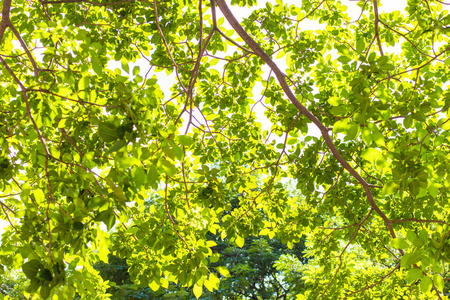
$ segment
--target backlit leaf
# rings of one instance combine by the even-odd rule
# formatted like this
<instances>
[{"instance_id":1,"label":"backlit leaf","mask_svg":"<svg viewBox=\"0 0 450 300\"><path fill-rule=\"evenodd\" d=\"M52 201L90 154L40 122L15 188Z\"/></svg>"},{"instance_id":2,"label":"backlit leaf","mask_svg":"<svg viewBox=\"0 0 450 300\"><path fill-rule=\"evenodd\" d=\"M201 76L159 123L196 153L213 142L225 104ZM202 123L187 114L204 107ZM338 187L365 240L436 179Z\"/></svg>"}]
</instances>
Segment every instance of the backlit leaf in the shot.
<instances>
[{"instance_id":1,"label":"backlit leaf","mask_svg":"<svg viewBox=\"0 0 450 300\"><path fill-rule=\"evenodd\" d=\"M424 276L421 280L420 284L420 288L423 293L427 293L432 287L432 280L428 276Z\"/></svg>"}]
</instances>

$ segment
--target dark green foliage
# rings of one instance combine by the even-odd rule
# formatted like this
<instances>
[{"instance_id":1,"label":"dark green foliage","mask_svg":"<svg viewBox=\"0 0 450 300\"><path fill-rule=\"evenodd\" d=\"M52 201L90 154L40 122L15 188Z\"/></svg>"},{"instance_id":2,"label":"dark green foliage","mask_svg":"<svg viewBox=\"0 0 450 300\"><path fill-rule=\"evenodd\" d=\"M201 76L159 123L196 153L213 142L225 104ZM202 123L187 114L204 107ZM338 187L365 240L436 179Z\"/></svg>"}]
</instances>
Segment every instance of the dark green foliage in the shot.
<instances>
[{"instance_id":1,"label":"dark green foliage","mask_svg":"<svg viewBox=\"0 0 450 300\"><path fill-rule=\"evenodd\" d=\"M218 291L210 292L205 289L200 299L212 299L216 300L225 299L231 300L244 299L288 299L294 295L291 290L300 282L293 282L293 278L299 279L300 274L290 274L294 277L287 277L285 273L279 272L275 266L283 256L295 257L298 263L307 261L303 256L304 245L303 241L294 245L293 249L289 249L276 239L270 239L266 237L246 237L244 247L240 248L233 243L222 241L210 233L209 238L218 244L211 249L220 255L220 259L215 263L210 264L212 268L219 266L226 266L229 270L232 277L222 278ZM156 292L147 287L141 287L131 282L126 260L113 255L108 255L108 264L101 262L94 265L104 280L109 280L111 286L108 290L113 300L128 299L196 299L191 290L171 283L168 289L161 289Z\"/></svg>"}]
</instances>

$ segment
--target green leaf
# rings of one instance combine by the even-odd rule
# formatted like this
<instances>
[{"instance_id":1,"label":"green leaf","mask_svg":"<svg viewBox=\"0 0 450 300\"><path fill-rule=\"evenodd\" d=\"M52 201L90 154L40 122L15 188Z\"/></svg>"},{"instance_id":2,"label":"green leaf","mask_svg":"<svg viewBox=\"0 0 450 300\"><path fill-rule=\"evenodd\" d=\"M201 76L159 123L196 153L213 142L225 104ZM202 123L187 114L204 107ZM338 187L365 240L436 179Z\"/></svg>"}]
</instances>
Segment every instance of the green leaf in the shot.
<instances>
[{"instance_id":1,"label":"green leaf","mask_svg":"<svg viewBox=\"0 0 450 300\"><path fill-rule=\"evenodd\" d=\"M328 98L327 102L333 106L338 106L343 104L343 101L338 97L332 97Z\"/></svg>"},{"instance_id":2,"label":"green leaf","mask_svg":"<svg viewBox=\"0 0 450 300\"><path fill-rule=\"evenodd\" d=\"M92 65L93 69L98 75L102 75L103 73L103 66L101 62L97 57L93 57L92 60Z\"/></svg>"},{"instance_id":3,"label":"green leaf","mask_svg":"<svg viewBox=\"0 0 450 300\"><path fill-rule=\"evenodd\" d=\"M107 142L111 142L115 141L119 138L116 131L116 127L113 125L109 123L103 122L105 123L100 123L98 127L98 132L103 141Z\"/></svg>"},{"instance_id":4,"label":"green leaf","mask_svg":"<svg viewBox=\"0 0 450 300\"><path fill-rule=\"evenodd\" d=\"M51 290L50 286L46 285L42 285L40 289L40 295L42 299L48 299L50 295Z\"/></svg>"},{"instance_id":5,"label":"green leaf","mask_svg":"<svg viewBox=\"0 0 450 300\"><path fill-rule=\"evenodd\" d=\"M218 266L217 268L216 266L216 270L225 277L229 277L231 276L227 268L222 266Z\"/></svg>"},{"instance_id":6,"label":"green leaf","mask_svg":"<svg viewBox=\"0 0 450 300\"><path fill-rule=\"evenodd\" d=\"M347 113L347 108L344 106L334 106L336 107L332 107L329 111L332 115L339 116L345 116Z\"/></svg>"},{"instance_id":7,"label":"green leaf","mask_svg":"<svg viewBox=\"0 0 450 300\"><path fill-rule=\"evenodd\" d=\"M213 273L210 273L209 276L209 281L214 289L218 290L219 288L220 281L218 277Z\"/></svg>"},{"instance_id":8,"label":"green leaf","mask_svg":"<svg viewBox=\"0 0 450 300\"><path fill-rule=\"evenodd\" d=\"M81 222L78 221L74 222L72 226L73 230L79 231L84 229L84 224Z\"/></svg>"},{"instance_id":9,"label":"green leaf","mask_svg":"<svg viewBox=\"0 0 450 300\"><path fill-rule=\"evenodd\" d=\"M405 128L411 128L413 119L413 116L411 115L409 115L404 119L403 124Z\"/></svg>"},{"instance_id":10,"label":"green leaf","mask_svg":"<svg viewBox=\"0 0 450 300\"><path fill-rule=\"evenodd\" d=\"M355 139L359 132L359 125L354 122L350 122L352 123L349 123L346 131L346 135L345 139L346 141Z\"/></svg>"},{"instance_id":11,"label":"green leaf","mask_svg":"<svg viewBox=\"0 0 450 300\"><path fill-rule=\"evenodd\" d=\"M28 288L27 287L27 292L31 293L35 293L41 287L42 283L39 279L35 278L31 279L30 280L30 284Z\"/></svg>"},{"instance_id":12,"label":"green leaf","mask_svg":"<svg viewBox=\"0 0 450 300\"><path fill-rule=\"evenodd\" d=\"M179 145L173 144L172 146L173 151L175 154L176 159L181 160L179 161L183 160L184 154L183 149L178 146Z\"/></svg>"},{"instance_id":13,"label":"green leaf","mask_svg":"<svg viewBox=\"0 0 450 300\"><path fill-rule=\"evenodd\" d=\"M233 29L229 29L231 30L227 30L225 33L226 36L228 37L232 37L235 32Z\"/></svg>"},{"instance_id":14,"label":"green leaf","mask_svg":"<svg viewBox=\"0 0 450 300\"><path fill-rule=\"evenodd\" d=\"M116 219L114 213L109 209L107 210L101 211L100 214L99 212L95 218L96 221L101 221L106 225L107 229L108 230L109 230L115 225Z\"/></svg>"},{"instance_id":15,"label":"green leaf","mask_svg":"<svg viewBox=\"0 0 450 300\"><path fill-rule=\"evenodd\" d=\"M363 53L363 52L365 48L365 44L364 39L361 38L357 40L356 47L356 52L359 53Z\"/></svg>"},{"instance_id":16,"label":"green leaf","mask_svg":"<svg viewBox=\"0 0 450 300\"><path fill-rule=\"evenodd\" d=\"M141 165L141 163L137 158L130 156L123 156L120 160L120 167L126 169L127 169L130 167L137 165L137 166Z\"/></svg>"},{"instance_id":17,"label":"green leaf","mask_svg":"<svg viewBox=\"0 0 450 300\"><path fill-rule=\"evenodd\" d=\"M433 184L429 186L428 191L430 195L434 198L436 198L437 197L439 193L439 189L434 185Z\"/></svg>"},{"instance_id":18,"label":"green leaf","mask_svg":"<svg viewBox=\"0 0 450 300\"><path fill-rule=\"evenodd\" d=\"M286 53L282 50L278 52L276 56L276 59L279 59L286 55Z\"/></svg>"},{"instance_id":19,"label":"green leaf","mask_svg":"<svg viewBox=\"0 0 450 300\"><path fill-rule=\"evenodd\" d=\"M156 183L159 176L158 171L158 170L154 164L151 164L147 171L147 177L148 183L152 185Z\"/></svg>"},{"instance_id":20,"label":"green leaf","mask_svg":"<svg viewBox=\"0 0 450 300\"><path fill-rule=\"evenodd\" d=\"M352 59L346 56L340 56L337 60L342 63L345 64L349 63Z\"/></svg>"},{"instance_id":21,"label":"green leaf","mask_svg":"<svg viewBox=\"0 0 450 300\"><path fill-rule=\"evenodd\" d=\"M396 194L398 190L399 186L400 185L396 182L393 181L385 183L381 191L382 194L387 196L389 195Z\"/></svg>"},{"instance_id":22,"label":"green leaf","mask_svg":"<svg viewBox=\"0 0 450 300\"><path fill-rule=\"evenodd\" d=\"M167 281L165 278L162 278L160 279L161 283L160 281L161 286L165 289L168 289L169 285L168 279Z\"/></svg>"},{"instance_id":23,"label":"green leaf","mask_svg":"<svg viewBox=\"0 0 450 300\"><path fill-rule=\"evenodd\" d=\"M121 139L121 140L116 141L109 149L106 153L108 154L119 151L121 149L126 146L127 146L128 143L124 140Z\"/></svg>"},{"instance_id":24,"label":"green leaf","mask_svg":"<svg viewBox=\"0 0 450 300\"><path fill-rule=\"evenodd\" d=\"M44 29L48 27L47 23L43 22L41 22L36 25L40 28L43 28Z\"/></svg>"},{"instance_id":25,"label":"green leaf","mask_svg":"<svg viewBox=\"0 0 450 300\"><path fill-rule=\"evenodd\" d=\"M444 64L448 66L449 64L450 66L450 57L446 59L444 63Z\"/></svg>"},{"instance_id":26,"label":"green leaf","mask_svg":"<svg viewBox=\"0 0 450 300\"><path fill-rule=\"evenodd\" d=\"M162 167L165 173L169 176L174 176L176 173L177 172L175 167L172 163L167 160L163 159L162 162Z\"/></svg>"},{"instance_id":27,"label":"green leaf","mask_svg":"<svg viewBox=\"0 0 450 300\"><path fill-rule=\"evenodd\" d=\"M409 240L407 241L413 242L416 238L417 240L417 236L415 232L411 230L410 230L408 232L407 230L406 238Z\"/></svg>"},{"instance_id":28,"label":"green leaf","mask_svg":"<svg viewBox=\"0 0 450 300\"><path fill-rule=\"evenodd\" d=\"M22 270L28 279L31 279L29 280L36 278L37 275L40 269L41 269L44 267L42 263L38 260L36 259L34 259L27 262L22 265Z\"/></svg>"},{"instance_id":29,"label":"green leaf","mask_svg":"<svg viewBox=\"0 0 450 300\"><path fill-rule=\"evenodd\" d=\"M336 133L346 132L349 126L349 120L347 119L343 119L336 122L333 127L333 132Z\"/></svg>"},{"instance_id":30,"label":"green leaf","mask_svg":"<svg viewBox=\"0 0 450 300\"><path fill-rule=\"evenodd\" d=\"M39 270L37 277L42 280L45 281L49 281L49 282L53 280L53 277L49 269L44 268L44 269Z\"/></svg>"},{"instance_id":31,"label":"green leaf","mask_svg":"<svg viewBox=\"0 0 450 300\"><path fill-rule=\"evenodd\" d=\"M125 201L125 198L123 194L123 189L119 186L118 186L111 180L112 179L108 177L104 179L113 192L115 196L119 199L123 201Z\"/></svg>"},{"instance_id":32,"label":"green leaf","mask_svg":"<svg viewBox=\"0 0 450 300\"><path fill-rule=\"evenodd\" d=\"M423 271L418 268L414 268L409 270L406 276L406 279L410 284L414 282L418 279L422 278L422 275Z\"/></svg>"},{"instance_id":33,"label":"green leaf","mask_svg":"<svg viewBox=\"0 0 450 300\"><path fill-rule=\"evenodd\" d=\"M78 89L79 91L86 90L89 86L90 82L90 78L86 76L84 77L83 77L79 80L78 85Z\"/></svg>"},{"instance_id":34,"label":"green leaf","mask_svg":"<svg viewBox=\"0 0 450 300\"><path fill-rule=\"evenodd\" d=\"M385 64L385 65L378 67L382 70L389 71L391 71L395 69L394 65L390 64Z\"/></svg>"},{"instance_id":35,"label":"green leaf","mask_svg":"<svg viewBox=\"0 0 450 300\"><path fill-rule=\"evenodd\" d=\"M140 188L145 181L147 176L147 175L143 168L141 167L136 167L134 174L134 178L136 187Z\"/></svg>"},{"instance_id":36,"label":"green leaf","mask_svg":"<svg viewBox=\"0 0 450 300\"><path fill-rule=\"evenodd\" d=\"M217 243L213 241L207 241L206 244L207 247L213 247L217 245Z\"/></svg>"},{"instance_id":37,"label":"green leaf","mask_svg":"<svg viewBox=\"0 0 450 300\"><path fill-rule=\"evenodd\" d=\"M414 238L413 245L418 248L419 248L423 246L424 245L424 241L422 239L418 238L416 238L415 240Z\"/></svg>"},{"instance_id":38,"label":"green leaf","mask_svg":"<svg viewBox=\"0 0 450 300\"><path fill-rule=\"evenodd\" d=\"M434 284L438 290L442 292L444 290L445 284L443 278L438 274L434 274L433 276L433 280Z\"/></svg>"},{"instance_id":39,"label":"green leaf","mask_svg":"<svg viewBox=\"0 0 450 300\"><path fill-rule=\"evenodd\" d=\"M368 61L372 63L372 61L373 63L376 57L376 53L374 52L370 53L370 54L368 58Z\"/></svg>"},{"instance_id":40,"label":"green leaf","mask_svg":"<svg viewBox=\"0 0 450 300\"><path fill-rule=\"evenodd\" d=\"M290 145L294 145L298 142L298 138L290 138L287 140L287 144Z\"/></svg>"},{"instance_id":41,"label":"green leaf","mask_svg":"<svg viewBox=\"0 0 450 300\"><path fill-rule=\"evenodd\" d=\"M214 290L214 288L211 283L207 280L205 280L204 283L204 287L205 287L207 288L209 292L213 292Z\"/></svg>"},{"instance_id":42,"label":"green leaf","mask_svg":"<svg viewBox=\"0 0 450 300\"><path fill-rule=\"evenodd\" d=\"M432 280L428 276L424 276L421 280L420 284L420 288L423 293L425 293L429 292L432 287Z\"/></svg>"},{"instance_id":43,"label":"green leaf","mask_svg":"<svg viewBox=\"0 0 450 300\"><path fill-rule=\"evenodd\" d=\"M378 59L378 61L377 61L379 66L383 66L387 63L389 59L388 57L383 55L384 56L380 56Z\"/></svg>"},{"instance_id":44,"label":"green leaf","mask_svg":"<svg viewBox=\"0 0 450 300\"><path fill-rule=\"evenodd\" d=\"M192 145L194 142L194 141L190 136L186 135L179 135L178 137L177 135L178 142L184 146L188 147Z\"/></svg>"},{"instance_id":45,"label":"green leaf","mask_svg":"<svg viewBox=\"0 0 450 300\"><path fill-rule=\"evenodd\" d=\"M122 59L124 60L121 60L121 65L123 70L128 73L130 72L129 68L129 64L126 60Z\"/></svg>"},{"instance_id":46,"label":"green leaf","mask_svg":"<svg viewBox=\"0 0 450 300\"><path fill-rule=\"evenodd\" d=\"M173 161L175 158L175 153L173 149L168 146L164 147L162 147L163 152L167 155L167 157L171 158Z\"/></svg>"},{"instance_id":47,"label":"green leaf","mask_svg":"<svg viewBox=\"0 0 450 300\"><path fill-rule=\"evenodd\" d=\"M218 253L213 253L213 254L210 258L210 262L213 263L217 262L217 260L218 262L220 258L220 254Z\"/></svg>"},{"instance_id":48,"label":"green leaf","mask_svg":"<svg viewBox=\"0 0 450 300\"><path fill-rule=\"evenodd\" d=\"M139 75L140 71L140 67L139 66L135 66L133 69L133 75Z\"/></svg>"},{"instance_id":49,"label":"green leaf","mask_svg":"<svg viewBox=\"0 0 450 300\"><path fill-rule=\"evenodd\" d=\"M401 249L405 249L409 247L409 245L405 239L403 238L396 238L391 241L391 245L395 248Z\"/></svg>"},{"instance_id":50,"label":"green leaf","mask_svg":"<svg viewBox=\"0 0 450 300\"><path fill-rule=\"evenodd\" d=\"M385 158L382 153L382 152L374 148L367 148L361 153L361 157L366 160L372 163L373 164L377 163L381 163L385 162Z\"/></svg>"},{"instance_id":51,"label":"green leaf","mask_svg":"<svg viewBox=\"0 0 450 300\"><path fill-rule=\"evenodd\" d=\"M37 203L41 203L45 202L45 196L44 192L40 189L37 189L33 191L33 193L35 200Z\"/></svg>"},{"instance_id":52,"label":"green leaf","mask_svg":"<svg viewBox=\"0 0 450 300\"><path fill-rule=\"evenodd\" d=\"M409 256L406 262L406 266L410 266L415 264L422 260L422 254L419 252L415 252L410 255L412 256Z\"/></svg>"}]
</instances>

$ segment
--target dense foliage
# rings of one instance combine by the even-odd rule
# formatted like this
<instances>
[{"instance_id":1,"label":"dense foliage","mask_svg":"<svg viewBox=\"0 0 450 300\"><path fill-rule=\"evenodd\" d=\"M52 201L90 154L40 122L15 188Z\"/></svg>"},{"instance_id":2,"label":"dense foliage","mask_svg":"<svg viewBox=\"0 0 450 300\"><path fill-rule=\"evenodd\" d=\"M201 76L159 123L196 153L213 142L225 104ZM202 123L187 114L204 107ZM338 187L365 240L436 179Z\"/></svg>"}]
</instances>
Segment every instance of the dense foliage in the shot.
<instances>
[{"instance_id":1,"label":"dense foliage","mask_svg":"<svg viewBox=\"0 0 450 300\"><path fill-rule=\"evenodd\" d=\"M166 1L102 0L2 0L0 31L0 194L1 218L9 224L1 236L0 261L6 270L19 269L30 280L29 293L62 299L107 299L109 285L92 266L99 260L106 262L110 252L127 261L131 282L155 290L174 284L189 288L197 298L205 291L218 291L221 279L231 276L226 264L219 264L218 240L224 240L245 248L247 236L275 238L290 248L306 238L308 264L277 262L278 269L298 274L298 299L419 299L446 298L450 255L449 221L450 155L449 139L450 17L448 4L439 0L408 0L405 10L381 13L382 1L357 0L358 17L350 19L346 6L356 2L303 0L290 5L280 0L259 5L255 0ZM243 11L244 6L249 14L239 23L234 15ZM313 21L321 28L312 30L304 28ZM294 185L295 192L286 189L286 182ZM238 206L231 203L238 196Z\"/></svg>"},{"instance_id":2,"label":"dense foliage","mask_svg":"<svg viewBox=\"0 0 450 300\"><path fill-rule=\"evenodd\" d=\"M296 244L292 250L288 249L276 240L265 237L247 237L245 241L245 245L241 248L232 243L218 240L216 246L211 249L222 257L218 262L211 264L212 267L222 265L226 266L230 271L230 277L223 278L218 290L203 292L200 298L204 300L218 300L225 299L229 300L244 299L293 299L299 291L303 290L304 286L298 276L299 272L292 270L292 265L296 267L305 261L302 255L303 243ZM109 281L111 287L107 290L113 300L125 299L129 300L138 299L196 299L191 290L179 284L170 284L168 288L160 289L153 291L147 287L138 286L132 282L128 271L129 267L125 260L109 254L108 263L100 262L94 265L103 279Z\"/></svg>"}]
</instances>

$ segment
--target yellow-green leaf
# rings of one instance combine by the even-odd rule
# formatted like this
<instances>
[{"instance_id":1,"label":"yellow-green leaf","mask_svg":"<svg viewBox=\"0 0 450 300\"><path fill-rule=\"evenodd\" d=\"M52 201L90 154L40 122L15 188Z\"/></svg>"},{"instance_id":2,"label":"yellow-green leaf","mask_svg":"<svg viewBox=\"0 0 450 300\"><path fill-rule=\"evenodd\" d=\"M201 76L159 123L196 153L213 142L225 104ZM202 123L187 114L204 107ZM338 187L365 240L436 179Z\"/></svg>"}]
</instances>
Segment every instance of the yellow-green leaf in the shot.
<instances>
[{"instance_id":1,"label":"yellow-green leaf","mask_svg":"<svg viewBox=\"0 0 450 300\"><path fill-rule=\"evenodd\" d=\"M423 271L417 268L414 268L409 270L406 276L406 280L410 283L412 283L418 279L420 279L422 277L422 273Z\"/></svg>"},{"instance_id":2,"label":"yellow-green leaf","mask_svg":"<svg viewBox=\"0 0 450 300\"><path fill-rule=\"evenodd\" d=\"M160 286L157 282L153 281L149 284L149 286L152 290L156 292L158 290Z\"/></svg>"},{"instance_id":3,"label":"yellow-green leaf","mask_svg":"<svg viewBox=\"0 0 450 300\"><path fill-rule=\"evenodd\" d=\"M438 290L443 291L444 287L444 281L442 277L438 274L434 274L433 276L433 280L434 284Z\"/></svg>"},{"instance_id":4,"label":"yellow-green leaf","mask_svg":"<svg viewBox=\"0 0 450 300\"><path fill-rule=\"evenodd\" d=\"M244 241L245 242L244 238L243 238L240 236L236 236L235 243L236 241L237 247L238 245L241 249L244 245Z\"/></svg>"},{"instance_id":5,"label":"yellow-green leaf","mask_svg":"<svg viewBox=\"0 0 450 300\"><path fill-rule=\"evenodd\" d=\"M177 138L180 144L182 144L184 146L189 146L193 144L194 142L194 141L190 136L186 135L181 135L177 136Z\"/></svg>"},{"instance_id":6,"label":"yellow-green leaf","mask_svg":"<svg viewBox=\"0 0 450 300\"><path fill-rule=\"evenodd\" d=\"M197 299L200 298L201 294L202 296L202 291L203 291L202 287L201 287L196 284L194 284L193 288L193 292L195 296Z\"/></svg>"},{"instance_id":7,"label":"yellow-green leaf","mask_svg":"<svg viewBox=\"0 0 450 300\"><path fill-rule=\"evenodd\" d=\"M33 192L34 197L36 202L39 203L43 203L45 200L45 196L44 192L40 189L35 189Z\"/></svg>"},{"instance_id":8,"label":"yellow-green leaf","mask_svg":"<svg viewBox=\"0 0 450 300\"><path fill-rule=\"evenodd\" d=\"M420 284L420 288L423 293L425 293L429 292L432 287L432 279L427 276L426 276L422 278Z\"/></svg>"},{"instance_id":9,"label":"yellow-green leaf","mask_svg":"<svg viewBox=\"0 0 450 300\"><path fill-rule=\"evenodd\" d=\"M281 50L277 53L276 58L277 59L278 59L282 58L285 54L286 53L282 50Z\"/></svg>"},{"instance_id":10,"label":"yellow-green leaf","mask_svg":"<svg viewBox=\"0 0 450 300\"><path fill-rule=\"evenodd\" d=\"M229 277L231 276L227 268L222 266L218 266L217 268L216 266L216 270L225 277Z\"/></svg>"},{"instance_id":11,"label":"yellow-green leaf","mask_svg":"<svg viewBox=\"0 0 450 300\"><path fill-rule=\"evenodd\" d=\"M391 241L391 245L396 248L401 249L405 249L409 247L409 245L405 239L403 238L396 238Z\"/></svg>"},{"instance_id":12,"label":"yellow-green leaf","mask_svg":"<svg viewBox=\"0 0 450 300\"><path fill-rule=\"evenodd\" d=\"M169 161L164 159L162 162L162 167L164 171L168 176L172 176L176 174L176 169L174 165L170 162Z\"/></svg>"}]
</instances>

